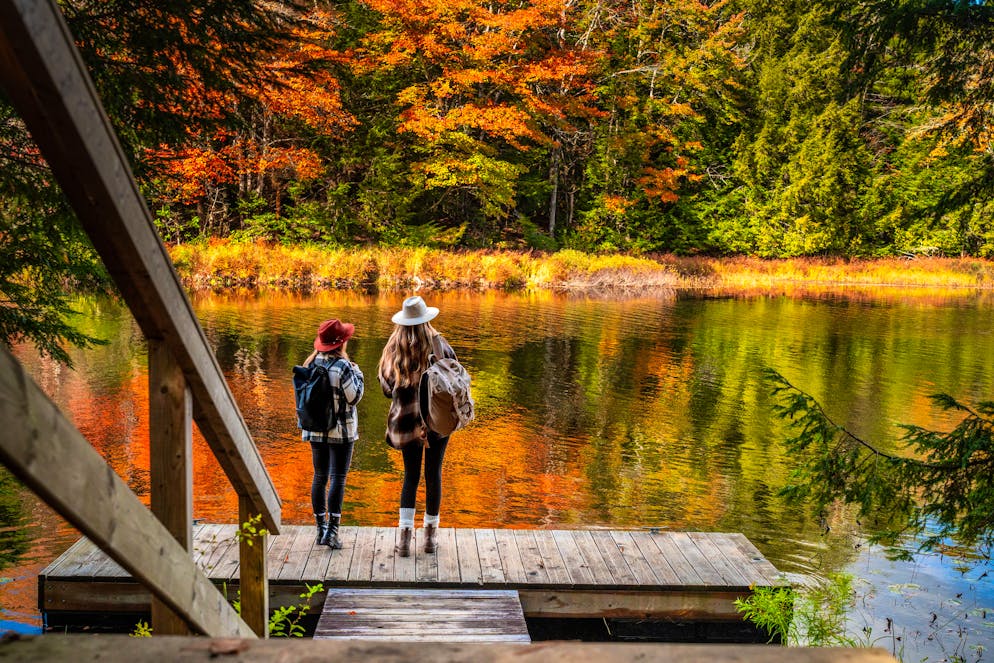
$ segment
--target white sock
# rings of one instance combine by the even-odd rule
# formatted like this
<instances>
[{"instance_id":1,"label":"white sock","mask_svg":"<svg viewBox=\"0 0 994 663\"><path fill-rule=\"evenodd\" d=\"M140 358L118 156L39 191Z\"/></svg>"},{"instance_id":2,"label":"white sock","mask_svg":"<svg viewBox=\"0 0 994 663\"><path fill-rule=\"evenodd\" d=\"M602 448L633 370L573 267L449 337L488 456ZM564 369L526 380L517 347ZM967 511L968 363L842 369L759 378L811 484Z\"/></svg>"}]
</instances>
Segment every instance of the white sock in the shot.
<instances>
[{"instance_id":1,"label":"white sock","mask_svg":"<svg viewBox=\"0 0 994 663\"><path fill-rule=\"evenodd\" d=\"M402 528L406 527L409 528L414 528L415 508L400 508L399 513L399 526Z\"/></svg>"},{"instance_id":2,"label":"white sock","mask_svg":"<svg viewBox=\"0 0 994 663\"><path fill-rule=\"evenodd\" d=\"M437 528L439 523L440 515L438 514L434 515L430 515L426 513L424 516L424 526L433 526Z\"/></svg>"}]
</instances>

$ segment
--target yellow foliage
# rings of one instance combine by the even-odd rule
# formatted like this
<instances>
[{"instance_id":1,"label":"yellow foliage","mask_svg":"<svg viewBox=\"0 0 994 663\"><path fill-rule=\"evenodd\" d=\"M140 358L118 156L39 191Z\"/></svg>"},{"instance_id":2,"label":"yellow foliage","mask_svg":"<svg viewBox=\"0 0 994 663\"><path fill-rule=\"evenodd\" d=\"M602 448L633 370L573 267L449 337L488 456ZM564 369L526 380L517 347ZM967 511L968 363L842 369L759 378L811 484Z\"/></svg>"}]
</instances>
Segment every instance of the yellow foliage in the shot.
<instances>
[{"instance_id":1,"label":"yellow foliage","mask_svg":"<svg viewBox=\"0 0 994 663\"><path fill-rule=\"evenodd\" d=\"M994 261L942 258L854 260L801 258L782 260L766 260L745 257L719 258L661 256L653 258L621 254L589 254L570 249L549 254L517 251L453 250L398 247L358 247L349 249L211 240L207 243L170 246L170 253L180 276L189 287L202 288L245 286L310 289L379 287L386 289L529 289L538 291L562 289L703 287L748 290L804 286L859 286L894 285L934 288L994 288Z\"/></svg>"}]
</instances>

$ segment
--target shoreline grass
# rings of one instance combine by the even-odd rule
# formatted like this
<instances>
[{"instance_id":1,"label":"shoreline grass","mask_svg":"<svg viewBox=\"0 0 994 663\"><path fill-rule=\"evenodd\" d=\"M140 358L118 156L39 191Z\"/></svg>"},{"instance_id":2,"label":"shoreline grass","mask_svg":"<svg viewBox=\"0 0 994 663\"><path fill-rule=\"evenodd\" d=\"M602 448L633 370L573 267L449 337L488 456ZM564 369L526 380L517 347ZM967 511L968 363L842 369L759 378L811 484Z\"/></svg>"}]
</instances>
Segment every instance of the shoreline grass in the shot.
<instances>
[{"instance_id":1,"label":"shoreline grass","mask_svg":"<svg viewBox=\"0 0 994 663\"><path fill-rule=\"evenodd\" d=\"M570 250L548 253L537 252L380 247L337 248L212 240L207 242L169 246L169 251L184 285L193 290L233 288L270 288L300 290L337 289L431 289L510 290L543 289L569 291L607 289L761 289L793 284L824 286L902 286L952 288L994 289L994 261L971 258L866 259L804 258L770 260L748 257L681 257L669 255L641 256L618 254L587 254Z\"/></svg>"}]
</instances>

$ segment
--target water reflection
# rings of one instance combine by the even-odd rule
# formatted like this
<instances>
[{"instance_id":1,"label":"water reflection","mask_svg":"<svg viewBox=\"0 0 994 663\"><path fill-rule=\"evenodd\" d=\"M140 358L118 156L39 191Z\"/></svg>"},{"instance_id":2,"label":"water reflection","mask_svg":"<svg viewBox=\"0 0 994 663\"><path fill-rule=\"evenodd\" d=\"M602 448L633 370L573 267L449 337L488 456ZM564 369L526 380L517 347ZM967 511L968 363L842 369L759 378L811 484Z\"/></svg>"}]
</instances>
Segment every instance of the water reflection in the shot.
<instances>
[{"instance_id":1,"label":"water reflection","mask_svg":"<svg viewBox=\"0 0 994 663\"><path fill-rule=\"evenodd\" d=\"M810 574L843 567L859 554L848 539L824 535L853 523L845 509L823 523L784 506L776 496L791 467L782 445L784 431L770 413L767 387L760 380L761 369L769 365L825 403L832 417L869 440L894 440L896 422L943 428L953 421L929 407L928 394L943 390L967 400L987 399L994 386L993 306L989 296L963 293L924 301L892 289L877 297L864 291L742 296L684 293L626 298L570 297L551 294L447 293L426 295L442 312L437 322L473 376L479 419L454 437L447 453L442 517L445 525L525 527L656 527L744 532L782 570ZM375 388L376 363L404 294L371 295L330 292L308 296L286 293L234 293L197 295L193 303L283 501L284 522L309 522L310 454L294 425L289 369L308 355L320 320L336 316L357 324L348 352L364 371L371 386L359 409L361 434L346 495L344 521L369 525L394 525L402 472L400 457L382 442L388 402ZM66 370L23 349L18 356L114 468L144 499L148 499L147 369L144 344L126 309L110 301L87 301L89 332L109 340L109 345L74 354L77 371ZM195 435L195 516L208 521L235 522L238 501L200 436Z\"/></svg>"}]
</instances>

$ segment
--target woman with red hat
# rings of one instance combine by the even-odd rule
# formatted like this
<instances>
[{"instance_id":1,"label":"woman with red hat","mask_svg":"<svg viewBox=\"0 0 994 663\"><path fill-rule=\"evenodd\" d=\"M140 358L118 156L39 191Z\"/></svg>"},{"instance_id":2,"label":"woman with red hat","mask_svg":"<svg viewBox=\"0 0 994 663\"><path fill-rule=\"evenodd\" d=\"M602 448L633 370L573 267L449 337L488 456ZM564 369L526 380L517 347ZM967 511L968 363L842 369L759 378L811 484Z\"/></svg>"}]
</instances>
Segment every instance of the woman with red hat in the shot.
<instances>
[{"instance_id":1,"label":"woman with red hat","mask_svg":"<svg viewBox=\"0 0 994 663\"><path fill-rule=\"evenodd\" d=\"M304 363L305 368L314 363L326 366L333 393L340 395L339 416L334 429L325 431L302 431L303 441L310 441L314 473L311 489L311 500L317 526L317 544L337 549L342 547L338 534L347 475L350 467L354 445L358 437L356 406L364 393L364 376L359 367L349 360L346 350L347 343L354 333L354 325L334 319L321 323L314 344L314 350Z\"/></svg>"},{"instance_id":2,"label":"woman with red hat","mask_svg":"<svg viewBox=\"0 0 994 663\"><path fill-rule=\"evenodd\" d=\"M416 496L423 458L424 468L426 503L424 520L425 552L432 553L436 549L442 491L441 482L441 468L449 436L441 437L426 427L419 406L419 388L422 374L428 367L434 337L438 339L441 352L445 357L456 359L455 353L439 332L429 322L438 315L440 309L427 306L419 295L405 299L402 309L392 317L395 327L383 351L378 367L378 378L385 395L392 399L387 422L386 441L393 447L401 450L404 464L404 475L400 500L398 555L409 557L414 525Z\"/></svg>"}]
</instances>

